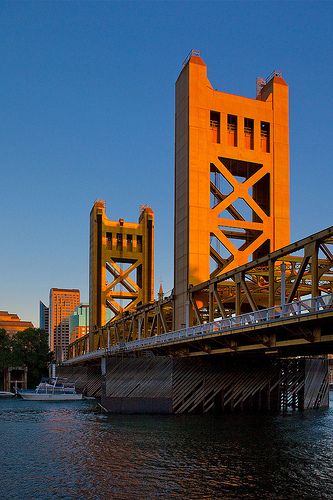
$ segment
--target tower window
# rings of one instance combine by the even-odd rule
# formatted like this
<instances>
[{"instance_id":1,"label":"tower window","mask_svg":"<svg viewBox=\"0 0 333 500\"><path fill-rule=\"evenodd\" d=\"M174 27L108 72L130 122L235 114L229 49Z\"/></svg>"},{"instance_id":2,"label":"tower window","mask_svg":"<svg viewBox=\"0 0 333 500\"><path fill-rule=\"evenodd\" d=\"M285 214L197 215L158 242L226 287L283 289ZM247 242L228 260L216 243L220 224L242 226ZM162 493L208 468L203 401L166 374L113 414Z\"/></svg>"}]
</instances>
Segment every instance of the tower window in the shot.
<instances>
[{"instance_id":1,"label":"tower window","mask_svg":"<svg viewBox=\"0 0 333 500\"><path fill-rule=\"evenodd\" d=\"M107 249L112 249L112 233L108 232L106 232L106 243Z\"/></svg>"},{"instance_id":2,"label":"tower window","mask_svg":"<svg viewBox=\"0 0 333 500\"><path fill-rule=\"evenodd\" d=\"M261 151L269 153L270 151L270 123L266 122L261 122Z\"/></svg>"},{"instance_id":3,"label":"tower window","mask_svg":"<svg viewBox=\"0 0 333 500\"><path fill-rule=\"evenodd\" d=\"M142 252L142 236L138 235L137 238L137 250L138 252Z\"/></svg>"},{"instance_id":4,"label":"tower window","mask_svg":"<svg viewBox=\"0 0 333 500\"><path fill-rule=\"evenodd\" d=\"M130 252L134 251L133 250L133 246L132 235L128 234L127 237L127 250Z\"/></svg>"},{"instance_id":5,"label":"tower window","mask_svg":"<svg viewBox=\"0 0 333 500\"><path fill-rule=\"evenodd\" d=\"M237 116L228 114L227 117L227 123L228 141L228 145L236 147L237 145Z\"/></svg>"},{"instance_id":6,"label":"tower window","mask_svg":"<svg viewBox=\"0 0 333 500\"><path fill-rule=\"evenodd\" d=\"M220 143L220 113L215 111L210 111L210 125L212 141L214 143Z\"/></svg>"},{"instance_id":7,"label":"tower window","mask_svg":"<svg viewBox=\"0 0 333 500\"><path fill-rule=\"evenodd\" d=\"M122 250L123 240L123 235L121 233L117 233L117 247L116 249L121 251Z\"/></svg>"},{"instance_id":8,"label":"tower window","mask_svg":"<svg viewBox=\"0 0 333 500\"><path fill-rule=\"evenodd\" d=\"M253 150L254 148L254 120L249 118L244 118L244 142L245 148Z\"/></svg>"}]
</instances>

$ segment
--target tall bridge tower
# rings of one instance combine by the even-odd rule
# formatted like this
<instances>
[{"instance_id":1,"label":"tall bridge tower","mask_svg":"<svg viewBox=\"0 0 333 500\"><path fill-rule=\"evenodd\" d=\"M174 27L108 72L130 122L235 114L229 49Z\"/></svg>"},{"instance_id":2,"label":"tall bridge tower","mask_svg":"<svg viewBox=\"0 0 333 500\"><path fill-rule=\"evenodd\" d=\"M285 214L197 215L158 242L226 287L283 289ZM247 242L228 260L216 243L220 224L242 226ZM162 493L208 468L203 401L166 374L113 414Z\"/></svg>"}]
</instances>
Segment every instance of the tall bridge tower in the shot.
<instances>
[{"instance_id":1,"label":"tall bridge tower","mask_svg":"<svg viewBox=\"0 0 333 500\"><path fill-rule=\"evenodd\" d=\"M176 83L175 180L175 329L180 328L185 322L189 286L201 283L288 244L290 236L289 186L288 86L279 73L275 72L267 79L260 82L255 99L225 93L214 89L208 79L206 66L197 52L192 51L181 72Z\"/></svg>"},{"instance_id":2,"label":"tall bridge tower","mask_svg":"<svg viewBox=\"0 0 333 500\"><path fill-rule=\"evenodd\" d=\"M109 220L105 213L105 200L99 200L94 203L90 216L90 333L92 337L95 330L105 325L108 320L120 318L125 311L132 311L139 305L148 303L154 300L154 214L151 208L147 207L142 208L138 223L127 222L122 219L115 221Z\"/></svg>"}]
</instances>

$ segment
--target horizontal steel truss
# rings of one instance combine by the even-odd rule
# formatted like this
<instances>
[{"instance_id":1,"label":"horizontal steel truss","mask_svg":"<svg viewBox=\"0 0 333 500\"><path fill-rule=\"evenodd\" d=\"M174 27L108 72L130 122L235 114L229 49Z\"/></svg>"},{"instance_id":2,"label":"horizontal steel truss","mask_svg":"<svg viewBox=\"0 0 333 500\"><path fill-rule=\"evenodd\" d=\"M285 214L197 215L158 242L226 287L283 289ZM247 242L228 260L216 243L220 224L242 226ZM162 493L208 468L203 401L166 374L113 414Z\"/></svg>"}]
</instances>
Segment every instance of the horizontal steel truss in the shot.
<instances>
[{"instance_id":1,"label":"horizontal steel truss","mask_svg":"<svg viewBox=\"0 0 333 500\"><path fill-rule=\"evenodd\" d=\"M189 357L210 354L246 353L252 351L266 351L292 349L302 349L312 344L326 353L332 349L333 339L331 328L333 316L333 294L327 294L313 299L301 300L288 304L211 322L167 333L125 342L119 342L113 345L109 342L105 347L101 346L93 352L81 353L82 361L101 357L105 355L116 355L149 350L157 354L183 356Z\"/></svg>"},{"instance_id":2,"label":"horizontal steel truss","mask_svg":"<svg viewBox=\"0 0 333 500\"><path fill-rule=\"evenodd\" d=\"M298 298L307 296L316 297L323 293L331 293L333 289L333 254L331 246L333 242L333 226L274 252L254 261L189 289L189 302L192 308L193 314L192 325L213 321L217 318L225 318L245 312L254 311L269 307L273 307L283 302L287 304ZM281 264L285 264L285 270L281 269Z\"/></svg>"},{"instance_id":3,"label":"horizontal steel truss","mask_svg":"<svg viewBox=\"0 0 333 500\"><path fill-rule=\"evenodd\" d=\"M93 333L93 345L89 345L89 334L77 340L69 346L68 357L71 358L82 355L100 349L107 349L111 346L120 344L137 339L161 335L172 330L173 326L173 296L138 307L134 312L123 312L121 319L113 319L104 326Z\"/></svg>"},{"instance_id":4,"label":"horizontal steel truss","mask_svg":"<svg viewBox=\"0 0 333 500\"><path fill-rule=\"evenodd\" d=\"M223 319L244 313L278 305L281 303L281 263L286 264L285 281L286 288L285 301L287 305L295 300L307 296L317 297L322 293L333 293L333 255L331 245L333 245L333 226L245 265L189 289L189 302L192 307L193 317L193 326L215 321L218 317ZM89 334L69 345L68 358L85 355L121 343L171 332L173 327L173 296L163 300L138 307L134 312L124 312L120 319L112 320L102 328L96 331L93 336L93 345L89 346ZM295 252L304 254L301 256L291 256Z\"/></svg>"}]
</instances>

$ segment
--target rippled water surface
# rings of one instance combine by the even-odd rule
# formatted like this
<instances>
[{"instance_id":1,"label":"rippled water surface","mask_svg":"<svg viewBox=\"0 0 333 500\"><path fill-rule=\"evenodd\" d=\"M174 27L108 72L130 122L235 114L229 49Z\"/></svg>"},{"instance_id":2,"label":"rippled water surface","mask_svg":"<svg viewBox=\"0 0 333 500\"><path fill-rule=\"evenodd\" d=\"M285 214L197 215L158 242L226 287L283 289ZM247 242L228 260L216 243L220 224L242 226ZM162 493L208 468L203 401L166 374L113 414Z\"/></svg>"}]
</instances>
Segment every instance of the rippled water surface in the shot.
<instances>
[{"instance_id":1,"label":"rippled water surface","mask_svg":"<svg viewBox=\"0 0 333 500\"><path fill-rule=\"evenodd\" d=\"M96 412L96 403L90 401L61 403L46 403L11 400L0 400L0 499L7 499L160 499L289 498L333 498L333 397L331 393L331 409L286 416L226 416L218 417L196 416L107 416Z\"/></svg>"}]
</instances>

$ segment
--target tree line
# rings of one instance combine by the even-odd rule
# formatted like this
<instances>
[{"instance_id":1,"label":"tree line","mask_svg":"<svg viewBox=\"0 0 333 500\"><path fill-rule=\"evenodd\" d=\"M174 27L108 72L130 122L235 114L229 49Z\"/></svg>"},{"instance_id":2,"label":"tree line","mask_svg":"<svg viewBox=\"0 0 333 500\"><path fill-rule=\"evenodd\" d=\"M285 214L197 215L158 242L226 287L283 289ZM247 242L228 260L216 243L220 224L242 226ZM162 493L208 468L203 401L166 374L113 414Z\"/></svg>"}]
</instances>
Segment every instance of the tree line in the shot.
<instances>
[{"instance_id":1,"label":"tree line","mask_svg":"<svg viewBox=\"0 0 333 500\"><path fill-rule=\"evenodd\" d=\"M48 335L44 330L36 328L29 328L12 336L8 335L4 329L0 329L0 372L9 367L16 367L27 366L28 370L28 387L33 387L39 382L41 377L48 374L48 364L52 359L52 353L49 352L48 339Z\"/></svg>"}]
</instances>

